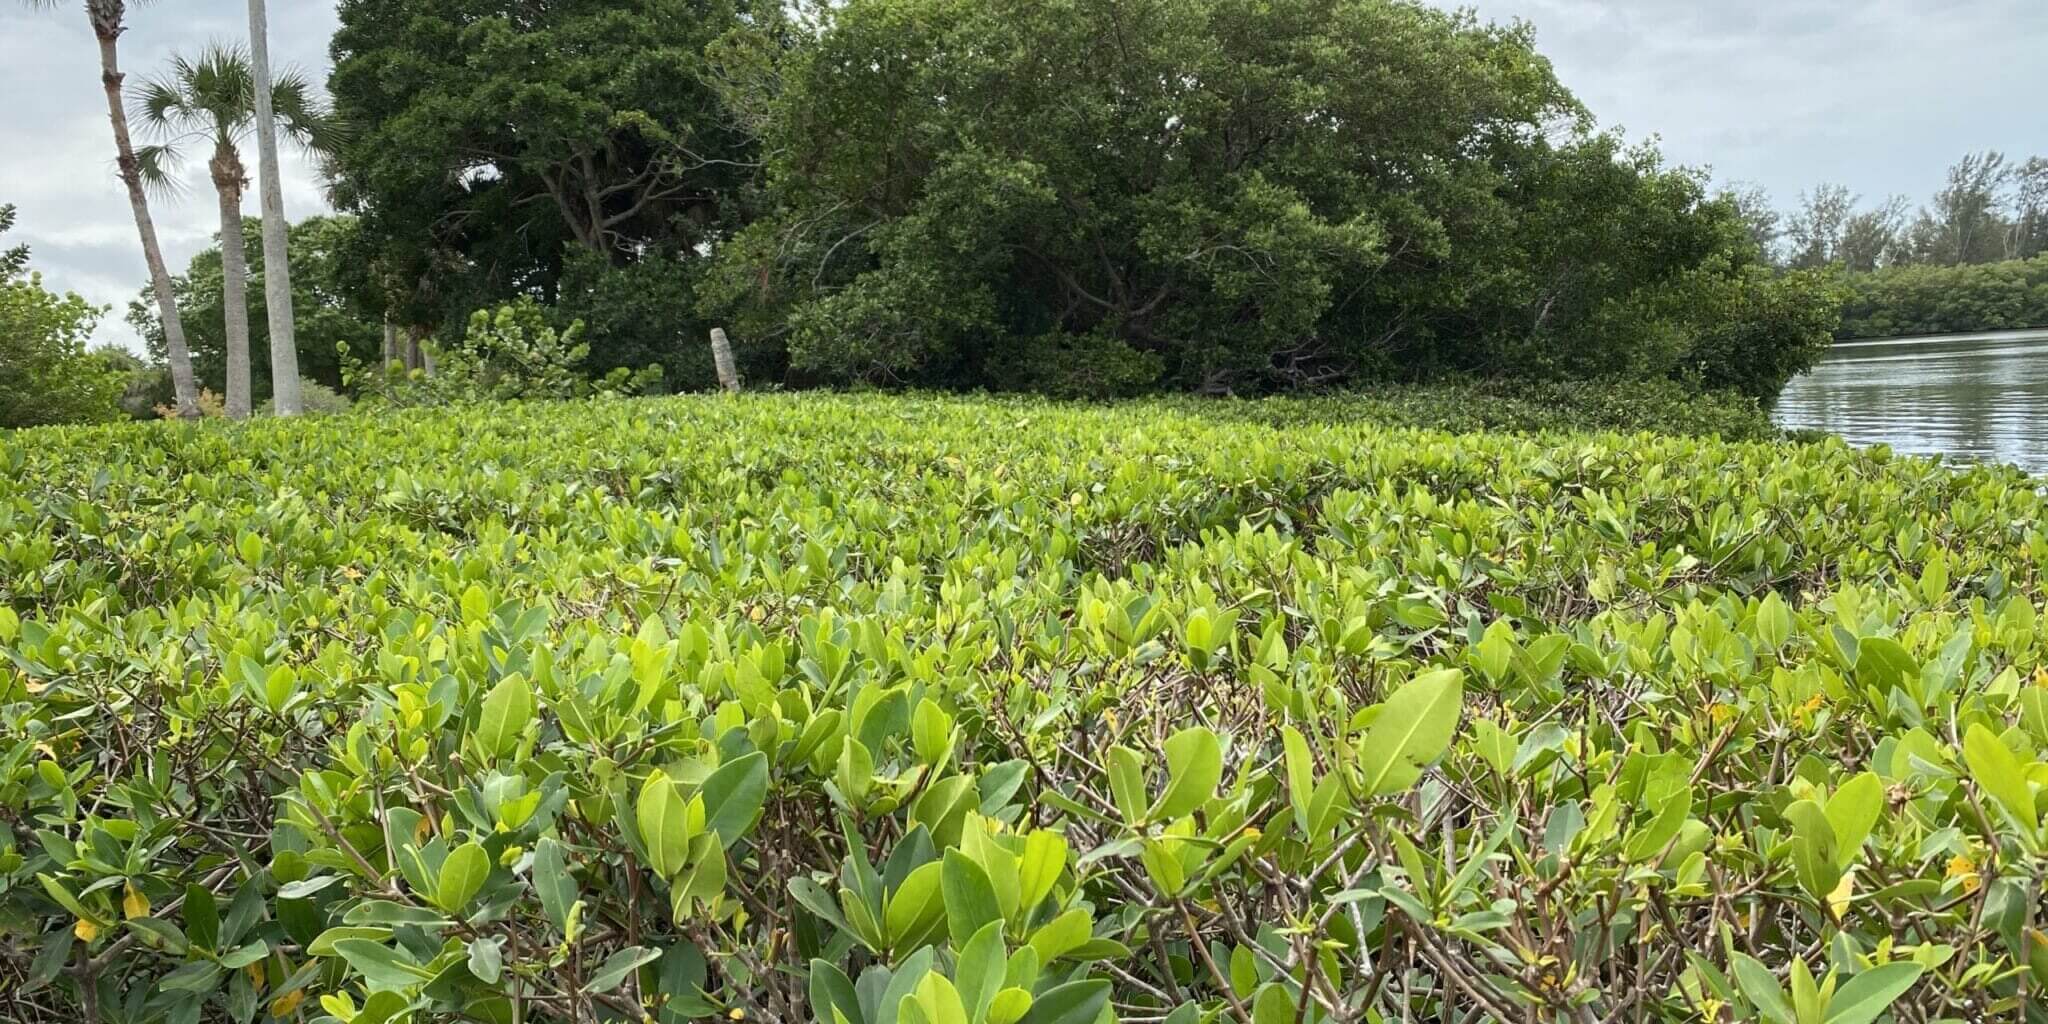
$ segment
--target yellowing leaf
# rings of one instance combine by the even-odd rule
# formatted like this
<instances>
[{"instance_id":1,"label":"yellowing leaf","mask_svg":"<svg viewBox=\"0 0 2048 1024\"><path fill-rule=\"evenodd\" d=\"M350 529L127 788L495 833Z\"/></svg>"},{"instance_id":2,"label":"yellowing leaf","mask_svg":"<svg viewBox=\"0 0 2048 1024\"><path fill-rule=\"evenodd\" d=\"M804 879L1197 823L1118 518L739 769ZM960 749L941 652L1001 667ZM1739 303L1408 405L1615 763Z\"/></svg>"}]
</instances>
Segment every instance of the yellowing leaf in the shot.
<instances>
[{"instance_id":1,"label":"yellowing leaf","mask_svg":"<svg viewBox=\"0 0 2048 1024\"><path fill-rule=\"evenodd\" d=\"M100 935L100 927L89 919L81 918L74 924L73 933L79 941L90 943Z\"/></svg>"},{"instance_id":2,"label":"yellowing leaf","mask_svg":"<svg viewBox=\"0 0 2048 1024\"><path fill-rule=\"evenodd\" d=\"M152 911L152 906L146 895L130 882L125 887L123 907L125 917L131 919L149 917Z\"/></svg>"}]
</instances>

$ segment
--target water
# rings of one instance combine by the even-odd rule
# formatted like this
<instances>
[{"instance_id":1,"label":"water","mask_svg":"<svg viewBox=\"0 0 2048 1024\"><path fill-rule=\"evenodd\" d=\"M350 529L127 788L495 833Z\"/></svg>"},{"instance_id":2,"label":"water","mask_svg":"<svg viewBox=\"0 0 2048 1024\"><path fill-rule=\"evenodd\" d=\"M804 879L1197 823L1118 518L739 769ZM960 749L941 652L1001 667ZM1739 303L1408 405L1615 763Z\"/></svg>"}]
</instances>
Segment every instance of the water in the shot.
<instances>
[{"instance_id":1,"label":"water","mask_svg":"<svg viewBox=\"0 0 2048 1024\"><path fill-rule=\"evenodd\" d=\"M2013 463L2037 474L2048 474L2048 329L1839 343L1815 369L1792 382L1780 399L1776 417L1782 426L1829 431L1856 445L1886 444L1901 452L1944 455L1956 460Z\"/></svg>"}]
</instances>

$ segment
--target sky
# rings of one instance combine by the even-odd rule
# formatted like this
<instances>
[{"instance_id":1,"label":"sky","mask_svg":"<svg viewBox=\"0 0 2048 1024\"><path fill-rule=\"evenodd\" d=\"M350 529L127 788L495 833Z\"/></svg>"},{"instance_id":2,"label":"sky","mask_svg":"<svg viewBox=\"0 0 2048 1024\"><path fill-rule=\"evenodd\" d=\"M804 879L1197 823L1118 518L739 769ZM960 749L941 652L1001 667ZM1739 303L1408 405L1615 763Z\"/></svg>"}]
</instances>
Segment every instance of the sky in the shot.
<instances>
[{"instance_id":1,"label":"sky","mask_svg":"<svg viewBox=\"0 0 2048 1024\"><path fill-rule=\"evenodd\" d=\"M1655 136L1673 162L1711 168L1717 181L1762 186L1782 209L1818 182L1842 183L1871 202L1897 192L1919 203L1939 186L1945 168L1965 152L1996 148L2014 155L2048 155L2048 59L2048 0L1472 0L1466 4L1487 20L1525 19L1536 26L1538 47L1604 126L1621 126L1632 139ZM135 230L114 166L94 42L77 0L34 11L15 0L0 0L0 202L19 206L19 222L6 241L30 243L46 284L115 308L101 323L95 339L131 347L139 343L121 317L147 279ZM132 80L153 73L173 54L190 52L211 40L247 38L244 0L168 0L134 9L121 58ZM174 273L212 240L218 217L202 162L191 162L182 194L152 201L158 230ZM327 0L270 0L273 61L324 78L335 13ZM287 213L294 218L326 209L317 176L308 161L287 151L284 171Z\"/></svg>"}]
</instances>

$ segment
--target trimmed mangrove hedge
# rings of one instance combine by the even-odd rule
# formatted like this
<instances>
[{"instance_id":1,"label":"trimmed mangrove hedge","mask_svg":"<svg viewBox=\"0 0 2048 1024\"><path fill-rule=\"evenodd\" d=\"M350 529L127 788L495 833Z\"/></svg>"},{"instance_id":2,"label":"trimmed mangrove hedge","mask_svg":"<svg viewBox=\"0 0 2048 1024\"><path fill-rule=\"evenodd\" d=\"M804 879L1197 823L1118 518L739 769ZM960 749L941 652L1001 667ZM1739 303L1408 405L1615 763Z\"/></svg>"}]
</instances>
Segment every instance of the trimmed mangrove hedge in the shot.
<instances>
[{"instance_id":1,"label":"trimmed mangrove hedge","mask_svg":"<svg viewBox=\"0 0 2048 1024\"><path fill-rule=\"evenodd\" d=\"M2040 483L2009 469L1957 469L1826 442L1798 446L1639 434L1454 435L1313 414L1311 404L1070 406L1043 402L807 395L498 406L300 421L45 429L0 438L0 1017L21 1021L821 1021L827 1024L1089 1024L1093 1022L1772 1021L1801 1024L2043 1019L2048 716L2041 566L2048 553Z\"/></svg>"}]
</instances>

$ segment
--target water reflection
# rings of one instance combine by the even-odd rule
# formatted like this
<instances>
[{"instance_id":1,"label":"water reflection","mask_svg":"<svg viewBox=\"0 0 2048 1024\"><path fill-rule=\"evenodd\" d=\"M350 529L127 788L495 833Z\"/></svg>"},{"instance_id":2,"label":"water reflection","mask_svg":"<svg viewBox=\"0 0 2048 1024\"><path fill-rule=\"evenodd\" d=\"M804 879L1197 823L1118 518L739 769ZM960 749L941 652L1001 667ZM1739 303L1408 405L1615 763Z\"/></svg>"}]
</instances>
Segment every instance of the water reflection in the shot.
<instances>
[{"instance_id":1,"label":"water reflection","mask_svg":"<svg viewBox=\"0 0 2048 1024\"><path fill-rule=\"evenodd\" d=\"M1858 445L1885 443L1902 452L1946 455L1954 459L2014 463L2034 473L2048 473L2048 330L1841 343L1811 372L1792 382L1779 401L1777 417L1782 426L1830 431Z\"/></svg>"}]
</instances>

